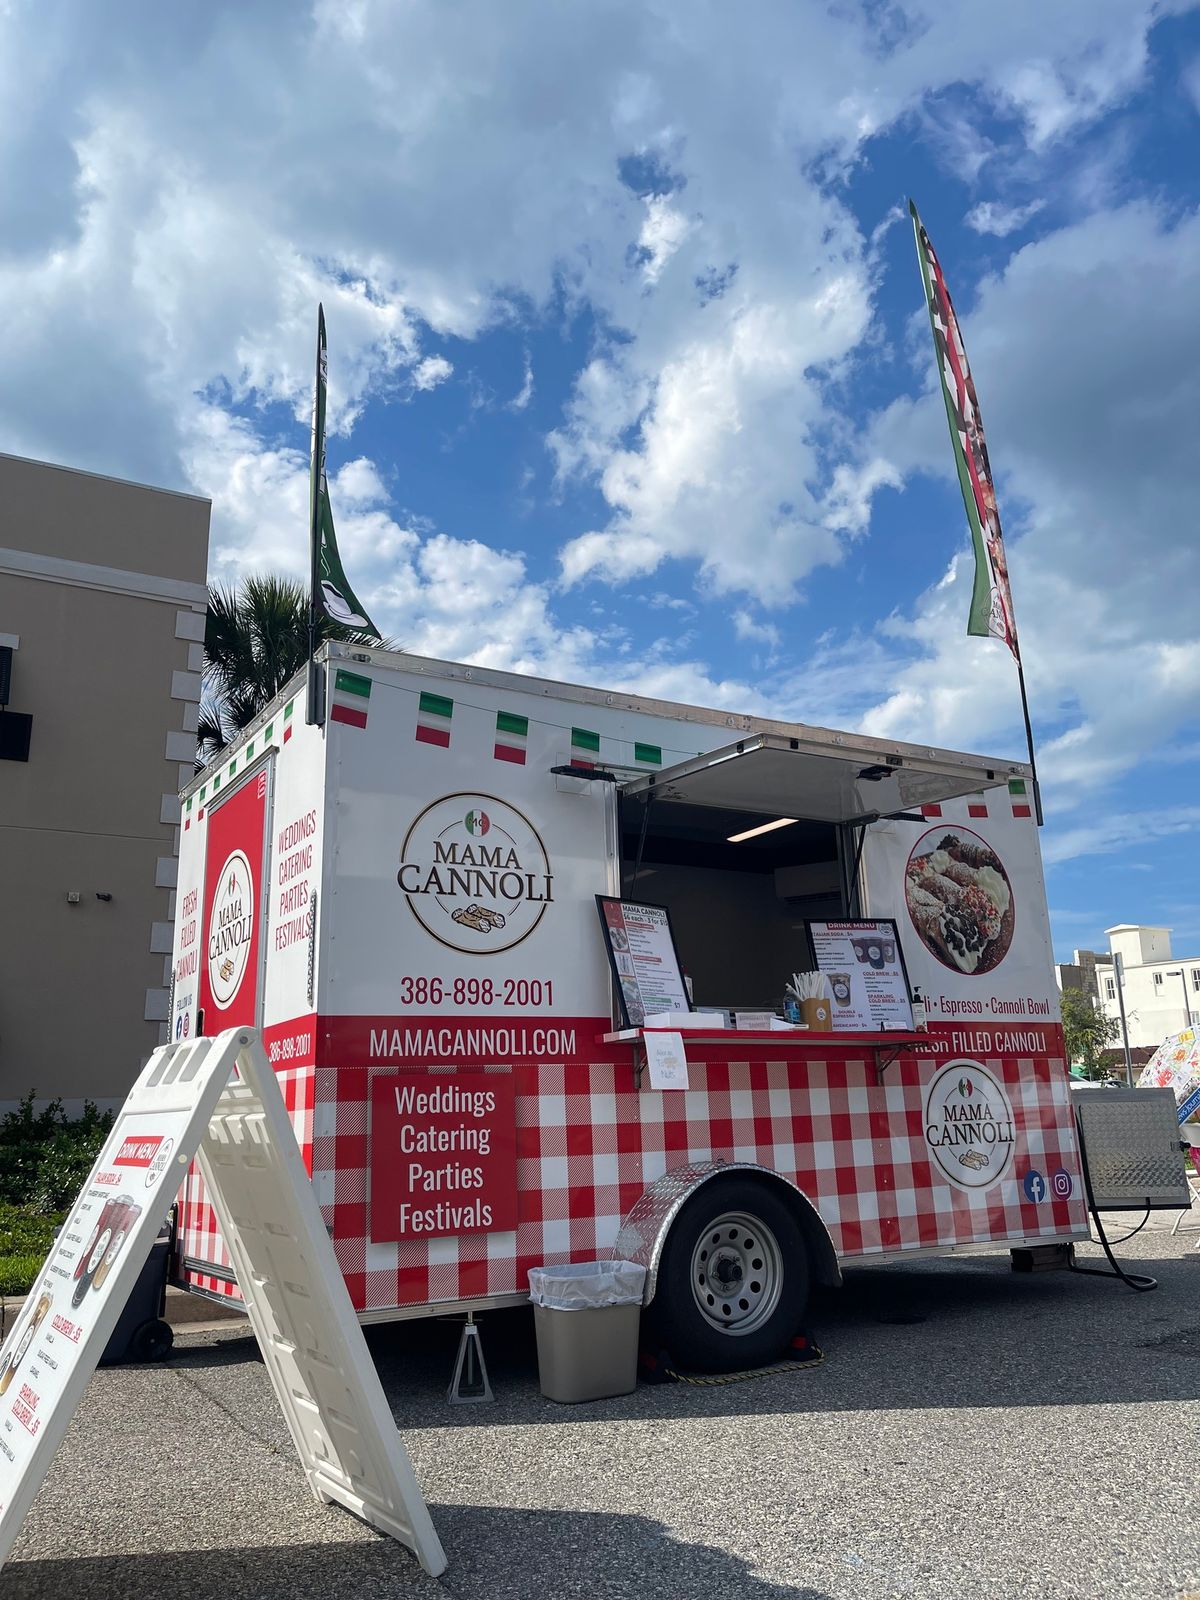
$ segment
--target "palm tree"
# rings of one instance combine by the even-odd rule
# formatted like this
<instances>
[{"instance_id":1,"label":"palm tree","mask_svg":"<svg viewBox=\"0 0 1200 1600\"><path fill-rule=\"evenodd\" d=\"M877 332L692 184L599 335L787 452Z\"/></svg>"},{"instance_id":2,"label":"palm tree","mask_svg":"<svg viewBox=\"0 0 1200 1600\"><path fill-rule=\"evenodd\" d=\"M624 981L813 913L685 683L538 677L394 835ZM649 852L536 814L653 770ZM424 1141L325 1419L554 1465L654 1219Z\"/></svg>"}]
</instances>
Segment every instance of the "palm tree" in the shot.
<instances>
[{"instance_id":1,"label":"palm tree","mask_svg":"<svg viewBox=\"0 0 1200 1600\"><path fill-rule=\"evenodd\" d=\"M197 763L199 767L215 758L275 697L308 660L308 595L303 583L276 575L248 576L239 587L216 585L209 586L205 638L204 686L199 719ZM318 640L332 639L369 646L378 644L376 638L322 618L318 626ZM396 646L384 640L386 649Z\"/></svg>"}]
</instances>

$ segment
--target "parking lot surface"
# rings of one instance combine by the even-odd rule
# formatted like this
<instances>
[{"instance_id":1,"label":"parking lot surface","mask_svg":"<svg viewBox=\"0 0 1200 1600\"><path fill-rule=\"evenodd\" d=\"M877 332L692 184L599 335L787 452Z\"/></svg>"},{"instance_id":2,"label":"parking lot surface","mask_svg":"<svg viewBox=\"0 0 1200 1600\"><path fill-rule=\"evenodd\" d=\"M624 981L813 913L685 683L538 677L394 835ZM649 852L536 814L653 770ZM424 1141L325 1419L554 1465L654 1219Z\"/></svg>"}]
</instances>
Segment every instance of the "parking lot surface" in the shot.
<instances>
[{"instance_id":1,"label":"parking lot surface","mask_svg":"<svg viewBox=\"0 0 1200 1600\"><path fill-rule=\"evenodd\" d=\"M1173 1600L1200 1590L1200 1263L1195 1232L1171 1237L1169 1214L1117 1251L1120 1259L1160 1280L1154 1294L1071 1273L1013 1275L1005 1253L856 1270L812 1307L811 1326L828 1359L820 1369L712 1387L650 1386L617 1400L564 1408L539 1396L530 1312L498 1312L480 1319L496 1404L452 1407L445 1400L459 1322L402 1323L368 1330L373 1357L451 1563L441 1580L426 1577L407 1550L310 1496L253 1340L242 1323L182 1333L169 1364L104 1370L96 1375L0 1580L4 1600L252 1596L548 1597L743 1597L749 1600L1018 1600Z\"/></svg>"}]
</instances>

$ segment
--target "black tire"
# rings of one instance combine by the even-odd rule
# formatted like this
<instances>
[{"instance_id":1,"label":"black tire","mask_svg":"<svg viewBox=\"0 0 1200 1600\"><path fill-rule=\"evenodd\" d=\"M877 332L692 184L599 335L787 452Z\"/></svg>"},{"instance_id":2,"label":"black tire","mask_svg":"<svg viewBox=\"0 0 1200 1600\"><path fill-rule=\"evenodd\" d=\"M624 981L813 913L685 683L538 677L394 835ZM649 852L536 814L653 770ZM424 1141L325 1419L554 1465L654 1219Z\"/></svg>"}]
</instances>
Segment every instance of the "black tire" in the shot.
<instances>
[{"instance_id":1,"label":"black tire","mask_svg":"<svg viewBox=\"0 0 1200 1600\"><path fill-rule=\"evenodd\" d=\"M652 1338L682 1369L713 1374L747 1370L774 1362L800 1327L809 1298L810 1268L803 1230L786 1202L768 1183L754 1178L732 1176L708 1180L681 1210L669 1232L659 1266L655 1295L646 1314Z\"/></svg>"},{"instance_id":2,"label":"black tire","mask_svg":"<svg viewBox=\"0 0 1200 1600\"><path fill-rule=\"evenodd\" d=\"M166 1358L173 1346L173 1331L169 1323L159 1318L139 1326L130 1342L128 1355L130 1360L144 1362L160 1361Z\"/></svg>"}]
</instances>

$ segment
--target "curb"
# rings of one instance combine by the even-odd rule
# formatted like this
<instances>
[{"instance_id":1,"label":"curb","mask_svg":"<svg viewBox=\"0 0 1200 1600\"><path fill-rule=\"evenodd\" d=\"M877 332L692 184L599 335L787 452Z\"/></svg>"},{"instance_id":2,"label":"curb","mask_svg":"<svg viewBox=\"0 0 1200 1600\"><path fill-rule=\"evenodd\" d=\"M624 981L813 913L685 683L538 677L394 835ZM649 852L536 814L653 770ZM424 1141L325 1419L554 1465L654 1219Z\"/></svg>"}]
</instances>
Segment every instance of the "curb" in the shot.
<instances>
[{"instance_id":1,"label":"curb","mask_svg":"<svg viewBox=\"0 0 1200 1600\"><path fill-rule=\"evenodd\" d=\"M239 1302L236 1308L228 1308L215 1301L171 1286L167 1286L165 1318L176 1329L194 1324L219 1325L235 1322L248 1322ZM25 1303L25 1296L0 1296L0 1330L4 1335L13 1326Z\"/></svg>"}]
</instances>

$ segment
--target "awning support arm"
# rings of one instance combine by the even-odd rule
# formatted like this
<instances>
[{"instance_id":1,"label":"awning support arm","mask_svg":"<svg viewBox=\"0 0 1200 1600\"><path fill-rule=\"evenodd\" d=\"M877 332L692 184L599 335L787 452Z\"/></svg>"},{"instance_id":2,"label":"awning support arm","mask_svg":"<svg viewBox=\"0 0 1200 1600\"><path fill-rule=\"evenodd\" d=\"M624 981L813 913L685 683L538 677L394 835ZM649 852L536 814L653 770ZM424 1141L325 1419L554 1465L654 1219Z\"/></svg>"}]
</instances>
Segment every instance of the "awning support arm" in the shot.
<instances>
[{"instance_id":1,"label":"awning support arm","mask_svg":"<svg viewBox=\"0 0 1200 1600\"><path fill-rule=\"evenodd\" d=\"M630 889L635 885L641 871L651 803L656 794L654 788L649 788L646 793L633 875L630 880Z\"/></svg>"}]
</instances>

